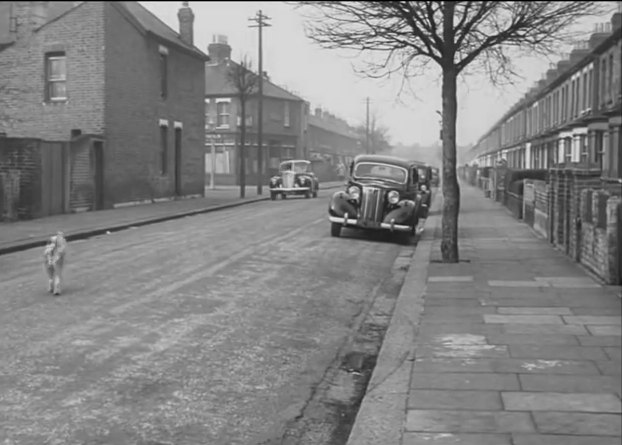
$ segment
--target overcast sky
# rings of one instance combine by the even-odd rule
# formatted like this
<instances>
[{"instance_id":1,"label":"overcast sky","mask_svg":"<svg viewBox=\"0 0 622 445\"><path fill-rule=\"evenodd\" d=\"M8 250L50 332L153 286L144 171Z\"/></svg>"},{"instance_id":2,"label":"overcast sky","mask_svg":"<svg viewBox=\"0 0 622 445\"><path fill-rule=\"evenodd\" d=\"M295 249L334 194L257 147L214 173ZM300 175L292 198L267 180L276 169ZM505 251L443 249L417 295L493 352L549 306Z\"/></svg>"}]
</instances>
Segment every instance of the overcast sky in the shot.
<instances>
[{"instance_id":1,"label":"overcast sky","mask_svg":"<svg viewBox=\"0 0 622 445\"><path fill-rule=\"evenodd\" d=\"M410 83L415 95L406 90L397 98L401 83L400 79L378 80L363 78L353 72L351 59L338 51L321 49L306 38L301 13L283 2L211 2L188 2L195 15L194 34L195 45L207 53L207 46L216 34L226 35L232 48L232 59L237 60L247 54L257 68L258 33L256 28L249 28L249 19L260 10L271 18L271 27L264 29L264 68L274 83L284 86L310 102L312 109L319 106L357 125L365 121L366 97L370 98L370 109L390 131L391 143L430 145L437 142L439 134L439 117L435 111L441 109L439 76L435 71ZM458 144L463 145L476 142L507 109L511 107L548 68L551 60L526 58L519 64L521 78L517 79L514 86L493 88L486 78L472 76L458 84ZM178 32L177 11L183 2L139 2ZM610 20L606 18L586 20L580 28L590 33L595 23ZM555 63L560 58L552 58Z\"/></svg>"}]
</instances>

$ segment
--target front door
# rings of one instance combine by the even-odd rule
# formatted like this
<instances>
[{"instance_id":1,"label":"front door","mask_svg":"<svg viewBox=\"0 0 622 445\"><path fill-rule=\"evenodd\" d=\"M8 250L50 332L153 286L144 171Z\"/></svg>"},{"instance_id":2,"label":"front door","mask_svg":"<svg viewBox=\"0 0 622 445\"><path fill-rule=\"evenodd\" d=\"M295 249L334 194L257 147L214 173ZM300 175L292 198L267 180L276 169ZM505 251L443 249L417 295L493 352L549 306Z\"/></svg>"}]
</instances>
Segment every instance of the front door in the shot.
<instances>
[{"instance_id":1,"label":"front door","mask_svg":"<svg viewBox=\"0 0 622 445\"><path fill-rule=\"evenodd\" d=\"M182 195L182 170L181 166L182 158L182 128L175 128L175 139L174 143L175 151L175 168L174 172L175 178L175 193L178 197Z\"/></svg>"},{"instance_id":2,"label":"front door","mask_svg":"<svg viewBox=\"0 0 622 445\"><path fill-rule=\"evenodd\" d=\"M100 210L104 208L104 164L103 141L93 141L94 181L94 204L95 210Z\"/></svg>"}]
</instances>

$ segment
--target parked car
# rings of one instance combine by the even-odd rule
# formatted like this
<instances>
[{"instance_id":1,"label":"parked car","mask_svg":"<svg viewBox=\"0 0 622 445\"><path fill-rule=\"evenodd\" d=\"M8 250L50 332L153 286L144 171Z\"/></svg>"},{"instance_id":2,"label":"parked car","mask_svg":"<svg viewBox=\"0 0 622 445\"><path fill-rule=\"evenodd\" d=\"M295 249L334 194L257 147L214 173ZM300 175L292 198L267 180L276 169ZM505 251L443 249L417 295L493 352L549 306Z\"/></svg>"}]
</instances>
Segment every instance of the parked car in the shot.
<instances>
[{"instance_id":1,"label":"parked car","mask_svg":"<svg viewBox=\"0 0 622 445\"><path fill-rule=\"evenodd\" d=\"M304 195L306 199L311 197L316 198L319 190L319 180L313 171L311 162L307 160L289 160L280 163L278 174L270 178L270 196L273 201L279 194L283 200L289 195Z\"/></svg>"},{"instance_id":2,"label":"parked car","mask_svg":"<svg viewBox=\"0 0 622 445\"><path fill-rule=\"evenodd\" d=\"M408 242L416 233L419 220L425 208L424 196L420 190L419 179L419 163L395 157L382 155L358 155L351 164L349 177L344 190L335 193L330 200L328 212L331 225L331 236L339 237L342 229L348 227L369 230L377 230L395 232L403 242Z\"/></svg>"}]
</instances>

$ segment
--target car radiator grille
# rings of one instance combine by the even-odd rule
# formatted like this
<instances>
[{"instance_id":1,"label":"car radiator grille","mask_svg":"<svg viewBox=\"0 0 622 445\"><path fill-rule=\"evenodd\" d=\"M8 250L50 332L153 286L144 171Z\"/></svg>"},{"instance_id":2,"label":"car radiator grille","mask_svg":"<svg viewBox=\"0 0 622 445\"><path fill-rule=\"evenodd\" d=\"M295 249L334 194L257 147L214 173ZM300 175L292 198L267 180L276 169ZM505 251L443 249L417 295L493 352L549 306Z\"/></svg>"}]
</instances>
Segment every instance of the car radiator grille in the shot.
<instances>
[{"instance_id":1,"label":"car radiator grille","mask_svg":"<svg viewBox=\"0 0 622 445\"><path fill-rule=\"evenodd\" d=\"M383 195L381 189L370 187L363 187L362 194L360 212L360 219L369 222L381 222L383 206L382 203Z\"/></svg>"},{"instance_id":2,"label":"car radiator grille","mask_svg":"<svg viewBox=\"0 0 622 445\"><path fill-rule=\"evenodd\" d=\"M283 174L283 187L286 188L292 188L294 185L294 174L287 172Z\"/></svg>"}]
</instances>

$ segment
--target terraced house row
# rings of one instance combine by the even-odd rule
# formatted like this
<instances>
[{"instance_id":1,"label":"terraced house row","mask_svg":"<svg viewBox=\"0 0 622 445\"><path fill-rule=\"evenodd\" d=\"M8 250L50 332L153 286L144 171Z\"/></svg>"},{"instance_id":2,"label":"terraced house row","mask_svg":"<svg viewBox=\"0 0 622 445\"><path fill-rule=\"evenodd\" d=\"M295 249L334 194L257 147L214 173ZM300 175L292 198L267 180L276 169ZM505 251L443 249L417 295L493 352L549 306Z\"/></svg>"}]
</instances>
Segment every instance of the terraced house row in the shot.
<instances>
[{"instance_id":1,"label":"terraced house row","mask_svg":"<svg viewBox=\"0 0 622 445\"><path fill-rule=\"evenodd\" d=\"M487 195L507 205L517 217L523 219L545 238L575 260L582 263L605 281L612 284L620 283L622 275L621 248L622 143L620 136L622 121L622 92L621 69L622 41L622 14L616 12L608 23L598 25L588 41L577 44L569 56L550 68L539 82L494 125L471 149L467 155L468 163L460 170L464 179L481 187Z\"/></svg>"},{"instance_id":2,"label":"terraced house row","mask_svg":"<svg viewBox=\"0 0 622 445\"><path fill-rule=\"evenodd\" d=\"M89 211L136 204L203 196L214 165L216 184L239 184L240 104L227 78L231 49L224 38L218 37L203 52L194 42L195 15L187 2L179 2L178 28L174 30L138 2L112 1L68 2L33 1L29 2L0 2L0 221L34 218L63 213ZM353 157L360 148L356 134L346 123L325 112L310 115L309 102L266 79L264 83L263 144L264 178L285 158L310 157L317 165L322 180L331 179L338 163ZM247 112L247 184L255 184L258 176L256 97L251 98Z\"/></svg>"}]
</instances>

